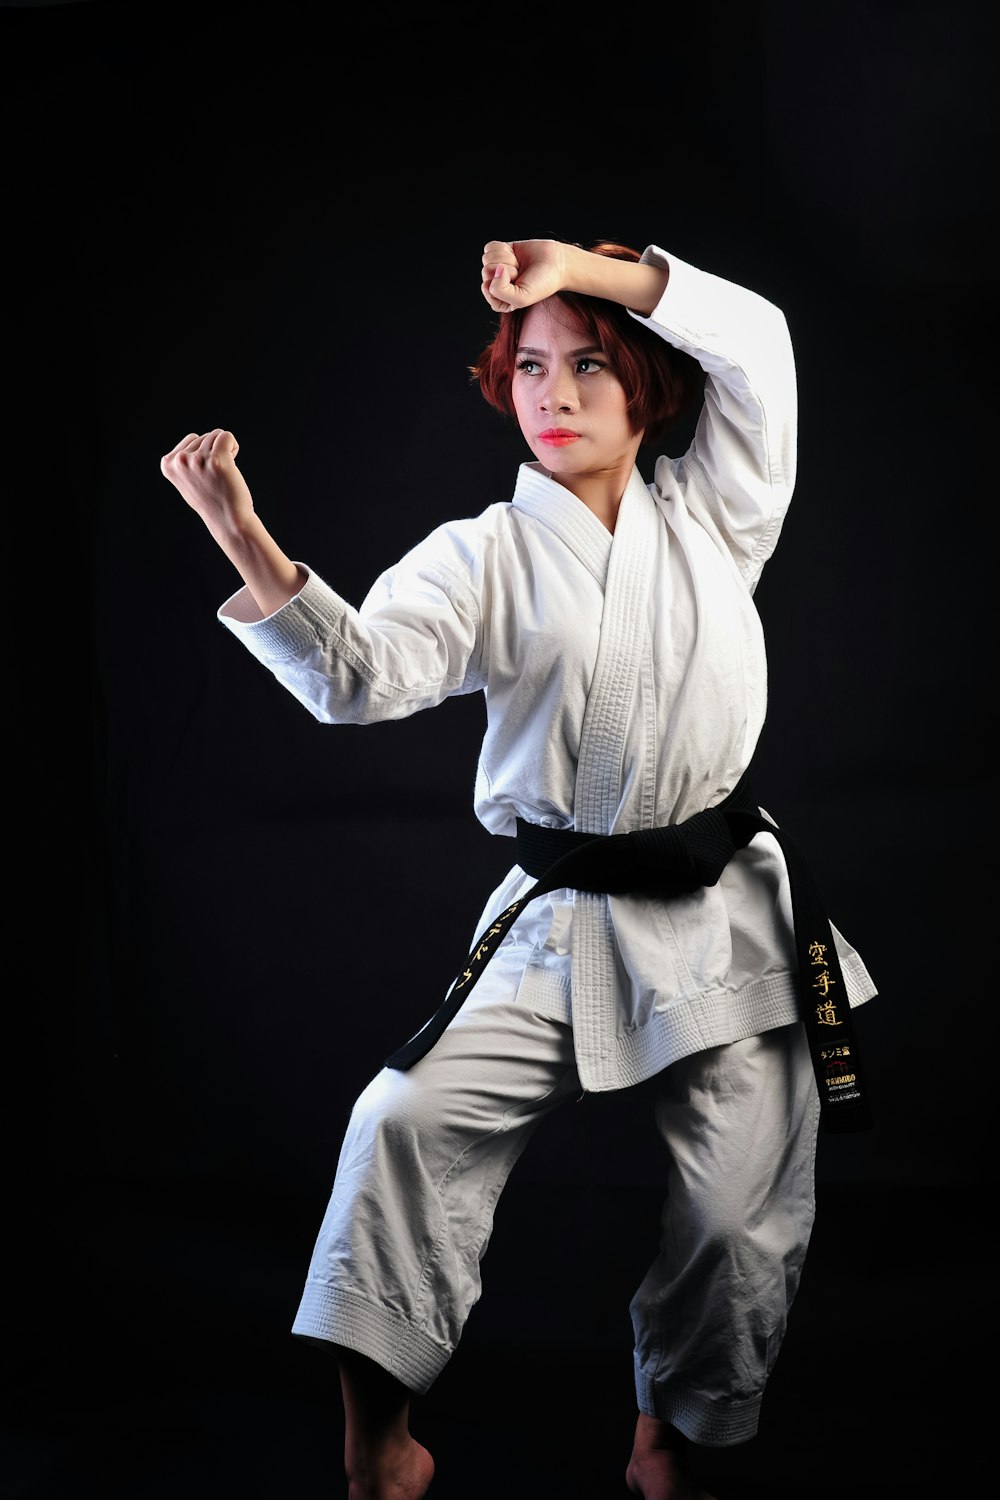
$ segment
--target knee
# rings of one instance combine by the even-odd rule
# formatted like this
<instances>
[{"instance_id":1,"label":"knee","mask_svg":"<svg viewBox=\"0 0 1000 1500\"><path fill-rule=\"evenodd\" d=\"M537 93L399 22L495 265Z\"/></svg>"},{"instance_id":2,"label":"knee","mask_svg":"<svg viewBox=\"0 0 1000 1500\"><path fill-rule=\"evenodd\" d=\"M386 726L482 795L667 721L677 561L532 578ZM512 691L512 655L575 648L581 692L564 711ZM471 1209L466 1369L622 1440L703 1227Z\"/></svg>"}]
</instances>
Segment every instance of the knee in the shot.
<instances>
[{"instance_id":1,"label":"knee","mask_svg":"<svg viewBox=\"0 0 1000 1500\"><path fill-rule=\"evenodd\" d=\"M412 1073L385 1068L373 1079L358 1097L352 1109L347 1134L348 1141L363 1142L377 1150L379 1143L392 1154L414 1148L422 1135L424 1123L432 1120L434 1112L430 1093Z\"/></svg>"},{"instance_id":2,"label":"knee","mask_svg":"<svg viewBox=\"0 0 1000 1500\"><path fill-rule=\"evenodd\" d=\"M724 1197L689 1206L690 1214L688 1233L693 1248L697 1247L698 1253L716 1262L721 1263L740 1258L741 1247L749 1240L749 1219Z\"/></svg>"},{"instance_id":3,"label":"knee","mask_svg":"<svg viewBox=\"0 0 1000 1500\"><path fill-rule=\"evenodd\" d=\"M812 1218L808 1213L797 1213L773 1203L755 1206L723 1196L708 1205L701 1205L694 1228L695 1256L704 1263L727 1268L738 1280L765 1281L785 1277L791 1267L800 1265L810 1237Z\"/></svg>"}]
</instances>

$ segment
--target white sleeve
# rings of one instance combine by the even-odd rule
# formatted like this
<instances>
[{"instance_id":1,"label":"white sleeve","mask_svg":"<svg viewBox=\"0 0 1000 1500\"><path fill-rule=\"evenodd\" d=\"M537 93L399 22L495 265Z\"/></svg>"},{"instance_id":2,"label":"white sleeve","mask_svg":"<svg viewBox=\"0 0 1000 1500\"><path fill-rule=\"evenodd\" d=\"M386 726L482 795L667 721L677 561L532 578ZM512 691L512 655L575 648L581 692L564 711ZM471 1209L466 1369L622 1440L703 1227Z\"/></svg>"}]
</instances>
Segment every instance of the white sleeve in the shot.
<instances>
[{"instance_id":1,"label":"white sleeve","mask_svg":"<svg viewBox=\"0 0 1000 1500\"><path fill-rule=\"evenodd\" d=\"M262 617L247 589L240 589L221 606L217 617L321 723L364 724L406 717L456 694L472 692L483 686L480 665L480 610L469 569L470 555L461 540L465 527L440 527L376 580L359 609L352 606L310 569L301 591L271 616Z\"/></svg>"},{"instance_id":2,"label":"white sleeve","mask_svg":"<svg viewBox=\"0 0 1000 1500\"><path fill-rule=\"evenodd\" d=\"M760 295L693 266L653 245L644 250L642 261L669 267L669 280L659 303L649 316L631 315L676 347L693 356L706 372L703 404L691 446L681 458L658 458L653 482L665 501L678 496L725 543L750 587L773 550L792 495L796 476L797 406L796 370L787 322L781 310Z\"/></svg>"}]
</instances>

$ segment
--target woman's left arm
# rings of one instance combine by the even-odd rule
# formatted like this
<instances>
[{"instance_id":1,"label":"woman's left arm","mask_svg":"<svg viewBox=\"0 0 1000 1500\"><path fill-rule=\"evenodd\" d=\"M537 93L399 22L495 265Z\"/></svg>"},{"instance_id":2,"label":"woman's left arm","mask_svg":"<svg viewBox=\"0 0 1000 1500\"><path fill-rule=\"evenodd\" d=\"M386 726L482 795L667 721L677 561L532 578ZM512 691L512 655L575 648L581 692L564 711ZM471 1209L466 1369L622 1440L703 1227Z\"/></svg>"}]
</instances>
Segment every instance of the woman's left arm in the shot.
<instances>
[{"instance_id":1,"label":"woman's left arm","mask_svg":"<svg viewBox=\"0 0 1000 1500\"><path fill-rule=\"evenodd\" d=\"M483 252L482 292L494 312L516 311L565 290L616 302L646 317L657 307L668 282L669 268L658 264L626 261L588 251L579 246L553 240L539 239L508 242L488 241Z\"/></svg>"},{"instance_id":2,"label":"woman's left arm","mask_svg":"<svg viewBox=\"0 0 1000 1500\"><path fill-rule=\"evenodd\" d=\"M637 262L601 255L564 242L540 239L487 242L482 257L482 294L494 311L510 313L567 289L620 304L656 334L695 358L707 373L703 403L692 445L680 459L660 458L656 476L663 490L679 487L728 548L750 587L775 545L795 484L797 443L797 394L795 364L786 320L780 309L762 296L650 245Z\"/></svg>"},{"instance_id":3,"label":"woman's left arm","mask_svg":"<svg viewBox=\"0 0 1000 1500\"><path fill-rule=\"evenodd\" d=\"M669 277L657 306L647 315L634 314L646 327L698 361L706 373L703 401L692 443L681 457L661 457L656 463L655 482L663 495L679 486L690 509L697 511L717 530L751 588L775 546L792 497L797 469L797 384L795 362L786 318L777 306L756 292L700 269L652 245L643 252L643 262L669 268Z\"/></svg>"}]
</instances>

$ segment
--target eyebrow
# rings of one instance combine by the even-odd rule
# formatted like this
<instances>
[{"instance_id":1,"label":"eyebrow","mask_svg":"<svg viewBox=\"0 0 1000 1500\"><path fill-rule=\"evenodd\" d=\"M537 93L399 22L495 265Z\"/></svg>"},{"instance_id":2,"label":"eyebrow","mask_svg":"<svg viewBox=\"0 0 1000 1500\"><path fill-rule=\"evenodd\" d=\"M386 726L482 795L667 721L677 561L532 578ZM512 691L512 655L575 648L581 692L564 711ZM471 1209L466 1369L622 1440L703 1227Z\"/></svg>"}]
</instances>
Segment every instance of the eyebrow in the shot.
<instances>
[{"instance_id":1,"label":"eyebrow","mask_svg":"<svg viewBox=\"0 0 1000 1500\"><path fill-rule=\"evenodd\" d=\"M571 357L578 357L590 354L603 354L603 349L597 345L592 345L568 351ZM546 355L548 351L528 346L520 345L516 349L517 354L540 355Z\"/></svg>"}]
</instances>

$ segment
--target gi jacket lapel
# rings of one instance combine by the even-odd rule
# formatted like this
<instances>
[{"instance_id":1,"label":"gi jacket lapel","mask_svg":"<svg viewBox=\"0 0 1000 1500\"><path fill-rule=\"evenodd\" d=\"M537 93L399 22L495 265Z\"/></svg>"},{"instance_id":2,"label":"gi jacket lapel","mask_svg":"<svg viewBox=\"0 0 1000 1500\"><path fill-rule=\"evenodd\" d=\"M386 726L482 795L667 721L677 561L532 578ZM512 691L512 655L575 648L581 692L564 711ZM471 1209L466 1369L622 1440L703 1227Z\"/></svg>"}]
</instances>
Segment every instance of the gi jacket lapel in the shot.
<instances>
[{"instance_id":1,"label":"gi jacket lapel","mask_svg":"<svg viewBox=\"0 0 1000 1500\"><path fill-rule=\"evenodd\" d=\"M656 564L658 535L662 525L657 508L637 469L634 469L621 501L608 563L598 656L585 712L576 782L574 824L578 831L602 834L612 832L621 801L627 715L634 696L634 684L641 671L648 643L648 600ZM644 781L647 767L631 769Z\"/></svg>"},{"instance_id":2,"label":"gi jacket lapel","mask_svg":"<svg viewBox=\"0 0 1000 1500\"><path fill-rule=\"evenodd\" d=\"M626 738L636 745L635 727L627 718L636 711L636 680L651 668L649 645L649 598L659 566L663 521L638 471L634 470L623 495L609 556L597 661L585 709L575 789L574 826L578 831L604 834L654 824L654 745L649 732L640 732L639 742L649 748L644 765L626 763ZM613 1087L618 1050L615 958L616 938L609 896L573 891L572 1006L578 1066L585 1089ZM615 825L624 797L623 772L628 775L628 811L624 828Z\"/></svg>"},{"instance_id":3,"label":"gi jacket lapel","mask_svg":"<svg viewBox=\"0 0 1000 1500\"><path fill-rule=\"evenodd\" d=\"M601 586L605 586L613 539L607 529L587 507L570 491L542 471L540 465L525 462L520 468L512 501L515 508L529 514L549 528L567 546Z\"/></svg>"}]
</instances>

